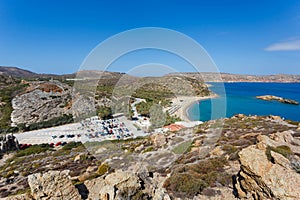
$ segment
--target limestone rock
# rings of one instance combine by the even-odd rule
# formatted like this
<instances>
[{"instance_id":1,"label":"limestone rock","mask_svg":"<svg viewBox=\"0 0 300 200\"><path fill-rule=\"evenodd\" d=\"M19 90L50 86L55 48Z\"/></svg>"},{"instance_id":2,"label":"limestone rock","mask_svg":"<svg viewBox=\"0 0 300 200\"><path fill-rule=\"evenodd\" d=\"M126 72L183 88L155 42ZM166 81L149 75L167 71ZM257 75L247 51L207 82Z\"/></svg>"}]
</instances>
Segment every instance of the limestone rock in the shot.
<instances>
[{"instance_id":1,"label":"limestone rock","mask_svg":"<svg viewBox=\"0 0 300 200\"><path fill-rule=\"evenodd\" d=\"M300 140L292 136L292 132L290 131L285 131L283 132L271 134L269 137L265 135L259 135L257 138L258 142L259 140L258 147L262 149L267 147L268 146L276 147L279 146L287 146L295 153L300 154Z\"/></svg>"},{"instance_id":2,"label":"limestone rock","mask_svg":"<svg viewBox=\"0 0 300 200\"><path fill-rule=\"evenodd\" d=\"M28 183L30 187L31 191L31 195L32 195L34 199L61 200L78 200L82 199L78 191L73 185L69 177L69 171L66 170L61 172L59 171L50 171L43 174L39 173L31 175L28 176Z\"/></svg>"},{"instance_id":3,"label":"limestone rock","mask_svg":"<svg viewBox=\"0 0 300 200\"><path fill-rule=\"evenodd\" d=\"M165 137L166 136L160 133L157 133L150 136L152 142L154 146L159 147L160 147L167 143L167 138Z\"/></svg>"},{"instance_id":4,"label":"limestone rock","mask_svg":"<svg viewBox=\"0 0 300 200\"><path fill-rule=\"evenodd\" d=\"M223 151L221 146L218 146L214 148L210 153L211 156L220 156L224 154L226 152Z\"/></svg>"},{"instance_id":5,"label":"limestone rock","mask_svg":"<svg viewBox=\"0 0 300 200\"><path fill-rule=\"evenodd\" d=\"M49 82L42 82L38 81L36 82L32 82L28 89L26 93L20 94L13 98L12 103L13 111L11 115L11 120L13 125L22 124L28 125L34 123L45 121L49 120L53 118L58 117L64 114L70 114L70 110L67 108L66 104L71 101L71 89L68 85L61 83L57 81Z\"/></svg>"},{"instance_id":6,"label":"limestone rock","mask_svg":"<svg viewBox=\"0 0 300 200\"><path fill-rule=\"evenodd\" d=\"M0 200L34 200L32 196L28 194L20 194L22 195L17 195L4 198L0 198Z\"/></svg>"},{"instance_id":7,"label":"limestone rock","mask_svg":"<svg viewBox=\"0 0 300 200\"><path fill-rule=\"evenodd\" d=\"M133 196L141 187L140 181L138 177L134 174L129 172L117 171L111 174L110 174L104 178L100 177L93 180L85 181L85 184L89 192L89 194L88 199L92 200L97 199L106 199L110 200L115 199L127 199Z\"/></svg>"},{"instance_id":8,"label":"limestone rock","mask_svg":"<svg viewBox=\"0 0 300 200\"><path fill-rule=\"evenodd\" d=\"M80 161L82 154L79 154L74 157L74 162L76 162Z\"/></svg>"},{"instance_id":9,"label":"limestone rock","mask_svg":"<svg viewBox=\"0 0 300 200\"><path fill-rule=\"evenodd\" d=\"M100 199L101 200L110 200L114 199L115 193L114 187L106 184L103 177L100 177L95 179L86 181L84 183L89 192L88 195L88 200Z\"/></svg>"},{"instance_id":10,"label":"limestone rock","mask_svg":"<svg viewBox=\"0 0 300 200\"><path fill-rule=\"evenodd\" d=\"M272 95L265 95L263 96L256 96L257 99L265 100L266 101L270 101L274 100L279 102L288 104L299 105L299 102L295 101L296 100L288 99Z\"/></svg>"},{"instance_id":11,"label":"limestone rock","mask_svg":"<svg viewBox=\"0 0 300 200\"><path fill-rule=\"evenodd\" d=\"M142 151L144 149L144 145L143 144L135 148L135 151L138 152Z\"/></svg>"},{"instance_id":12,"label":"limestone rock","mask_svg":"<svg viewBox=\"0 0 300 200\"><path fill-rule=\"evenodd\" d=\"M98 168L98 166L89 166L86 170L86 172L96 172Z\"/></svg>"},{"instance_id":13,"label":"limestone rock","mask_svg":"<svg viewBox=\"0 0 300 200\"><path fill-rule=\"evenodd\" d=\"M282 199L291 200L300 198L300 175L292 168L289 160L280 154L273 151L271 153L272 161L268 160L265 149L266 145L276 147L276 145L283 144L290 146L289 141L293 141L286 132L281 133L276 133L273 138L280 138L279 140L275 141L266 136L259 136L258 139L260 141L257 145L253 145L246 148L239 152L240 170L236 178L235 189L238 197L242 199Z\"/></svg>"},{"instance_id":14,"label":"limestone rock","mask_svg":"<svg viewBox=\"0 0 300 200\"><path fill-rule=\"evenodd\" d=\"M236 199L232 192L232 189L225 187L219 187L217 188L211 188L204 190L204 194L194 197L194 200L236 200ZM207 194L208 192L208 195L203 195L206 194Z\"/></svg>"}]
</instances>

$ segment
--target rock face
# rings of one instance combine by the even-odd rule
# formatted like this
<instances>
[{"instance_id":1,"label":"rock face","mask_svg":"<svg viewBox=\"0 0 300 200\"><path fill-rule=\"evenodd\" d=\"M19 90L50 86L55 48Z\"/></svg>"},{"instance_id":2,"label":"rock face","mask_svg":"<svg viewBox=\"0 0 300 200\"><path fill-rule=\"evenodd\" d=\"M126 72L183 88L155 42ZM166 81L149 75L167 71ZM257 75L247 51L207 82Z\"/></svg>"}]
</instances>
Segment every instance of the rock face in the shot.
<instances>
[{"instance_id":1,"label":"rock face","mask_svg":"<svg viewBox=\"0 0 300 200\"><path fill-rule=\"evenodd\" d=\"M89 190L89 194L88 199L92 200L95 199L123 199L130 198L141 188L141 184L139 178L133 174L128 172L124 172L118 171L120 172L113 173L108 175L105 179L101 177L97 179L91 181L87 181L85 184L88 190Z\"/></svg>"},{"instance_id":2,"label":"rock face","mask_svg":"<svg viewBox=\"0 0 300 200\"><path fill-rule=\"evenodd\" d=\"M165 189L162 187L163 181L160 176L156 174L149 176L149 172L144 168L143 170L131 169L136 172L118 170L106 176L102 176L91 180L88 180L81 184L75 187L71 181L68 170L62 171L50 171L43 174L39 173L28 176L28 182L31 190L31 194L26 194L5 198L5 200L11 200L15 199L26 200L76 200L84 199L93 200L112 200L135 199L171 200Z\"/></svg>"},{"instance_id":3,"label":"rock face","mask_svg":"<svg viewBox=\"0 0 300 200\"><path fill-rule=\"evenodd\" d=\"M256 96L257 100L258 99L269 101L270 101L274 100L282 103L290 104L299 105L299 102L296 101L291 99L288 99L276 96L270 95L266 95L262 96Z\"/></svg>"},{"instance_id":4,"label":"rock face","mask_svg":"<svg viewBox=\"0 0 300 200\"><path fill-rule=\"evenodd\" d=\"M31 189L31 194L33 197L33 199L62 200L78 200L82 199L78 191L74 186L71 181L68 174L70 172L66 171L51 171L46 173L42 174L39 173L28 176L28 182Z\"/></svg>"},{"instance_id":5,"label":"rock face","mask_svg":"<svg viewBox=\"0 0 300 200\"><path fill-rule=\"evenodd\" d=\"M69 114L70 112L68 105L71 101L71 89L68 85L61 83L57 81L51 82L33 82L28 88L26 93L17 96L13 98L12 103L13 111L11 115L11 120L13 125L22 124L30 124L49 120L53 118L58 117L64 114Z\"/></svg>"},{"instance_id":6,"label":"rock face","mask_svg":"<svg viewBox=\"0 0 300 200\"><path fill-rule=\"evenodd\" d=\"M148 199L150 198L156 200L166 200L170 199L165 190L158 185L159 183L149 177L147 171L137 174L130 172L125 172L120 170L108 175L104 178L100 177L90 181L86 181L85 184L86 187L89 192L88 197L89 200L99 199L104 200L127 199Z\"/></svg>"},{"instance_id":7,"label":"rock face","mask_svg":"<svg viewBox=\"0 0 300 200\"><path fill-rule=\"evenodd\" d=\"M22 195L18 195L5 198L0 198L0 200L33 200L32 196L31 196L28 194L20 194Z\"/></svg>"},{"instance_id":8,"label":"rock face","mask_svg":"<svg viewBox=\"0 0 300 200\"><path fill-rule=\"evenodd\" d=\"M283 155L271 150L270 155L271 159L267 157L267 148L271 147L275 148L281 145L289 146L293 149L300 149L300 146L294 145L295 143L291 144L292 141L297 142L287 131L282 133L277 133L273 135L274 141L266 136L258 136L259 143L248 147L239 152L239 160L241 165L240 170L235 180L235 190L238 197L242 199L282 199L291 200L300 198L300 175L292 167L290 160L283 156Z\"/></svg>"}]
</instances>

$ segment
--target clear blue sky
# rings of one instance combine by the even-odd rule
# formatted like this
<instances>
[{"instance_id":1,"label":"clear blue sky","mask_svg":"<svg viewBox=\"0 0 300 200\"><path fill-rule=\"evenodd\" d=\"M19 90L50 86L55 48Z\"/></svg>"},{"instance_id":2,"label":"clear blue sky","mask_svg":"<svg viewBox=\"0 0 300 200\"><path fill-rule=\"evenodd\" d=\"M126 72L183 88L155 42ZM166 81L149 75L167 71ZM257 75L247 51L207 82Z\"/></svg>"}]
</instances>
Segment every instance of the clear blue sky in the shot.
<instances>
[{"instance_id":1,"label":"clear blue sky","mask_svg":"<svg viewBox=\"0 0 300 200\"><path fill-rule=\"evenodd\" d=\"M15 66L41 73L71 73L77 71L82 62L89 52L99 43L111 36L125 30L141 27L162 27L179 31L193 38L206 49L222 72L250 74L275 74L279 73L300 74L300 1L296 0L221 0L217 1L205 0L186 1L168 0L107 1L99 0L92 1L62 0L0 0L0 66ZM111 66L111 70L127 72L131 67L144 63L155 62L167 64L176 68L180 71L186 71L185 64L168 54L156 51L146 51L122 57Z\"/></svg>"}]
</instances>

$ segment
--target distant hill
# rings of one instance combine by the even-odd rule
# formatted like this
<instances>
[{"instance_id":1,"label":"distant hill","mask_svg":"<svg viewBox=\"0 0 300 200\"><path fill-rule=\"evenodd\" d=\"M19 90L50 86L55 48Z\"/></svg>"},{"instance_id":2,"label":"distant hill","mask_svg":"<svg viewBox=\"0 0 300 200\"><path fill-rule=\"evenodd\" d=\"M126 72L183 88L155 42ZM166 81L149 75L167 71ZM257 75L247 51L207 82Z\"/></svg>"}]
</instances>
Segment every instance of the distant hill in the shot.
<instances>
[{"instance_id":1,"label":"distant hill","mask_svg":"<svg viewBox=\"0 0 300 200\"><path fill-rule=\"evenodd\" d=\"M98 70L86 70L80 71L76 73L59 75L53 74L40 74L27 70L22 69L17 67L0 66L0 75L9 76L16 78L53 78L62 79L85 78L97 79L101 77L101 79L118 79L121 77L125 78L129 80L129 82L135 81L140 78L127 75L123 77L124 73L116 72L109 72L105 71L105 72ZM172 76L180 74L192 78L203 79L208 82L217 82L221 81L219 80L220 75L223 82L281 82L283 83L296 82L300 83L300 75L277 74L273 75L246 75L242 74L218 73L207 72L195 73L191 73L184 72L180 73L171 73L164 76Z\"/></svg>"},{"instance_id":2,"label":"distant hill","mask_svg":"<svg viewBox=\"0 0 300 200\"><path fill-rule=\"evenodd\" d=\"M202 72L200 73L179 73L186 76L194 78L198 78L203 79L207 82L220 82L220 76L222 81L223 82L268 82L289 83L299 83L300 81L300 75L277 74L273 75L246 75L242 74L218 73ZM171 75L173 74L168 74Z\"/></svg>"},{"instance_id":3,"label":"distant hill","mask_svg":"<svg viewBox=\"0 0 300 200\"><path fill-rule=\"evenodd\" d=\"M9 76L11 76L15 78L48 78L55 77L59 78L63 77L70 78L74 78L76 74L55 75L57 74L40 74L27 70L26 70L16 67L0 66L0 75Z\"/></svg>"},{"instance_id":4,"label":"distant hill","mask_svg":"<svg viewBox=\"0 0 300 200\"><path fill-rule=\"evenodd\" d=\"M33 77L37 75L37 74L28 70L21 69L16 67L12 67L0 66L0 73L1 75L5 75L15 77Z\"/></svg>"}]
</instances>

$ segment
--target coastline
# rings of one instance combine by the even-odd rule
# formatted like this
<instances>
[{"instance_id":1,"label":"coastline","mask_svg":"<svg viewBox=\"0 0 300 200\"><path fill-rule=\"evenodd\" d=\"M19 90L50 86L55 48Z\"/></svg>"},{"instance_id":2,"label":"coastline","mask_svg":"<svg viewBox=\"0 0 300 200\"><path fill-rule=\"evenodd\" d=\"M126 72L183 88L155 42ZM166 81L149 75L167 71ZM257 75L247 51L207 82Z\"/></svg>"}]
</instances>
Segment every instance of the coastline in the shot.
<instances>
[{"instance_id":1,"label":"coastline","mask_svg":"<svg viewBox=\"0 0 300 200\"><path fill-rule=\"evenodd\" d=\"M192 122L191 121L188 115L188 110L195 102L208 99L215 98L219 96L216 94L212 94L214 95L204 96L206 97L192 96L179 96L175 98L172 99L172 102L175 104L180 105L180 108L173 114L179 117L184 121L188 122Z\"/></svg>"}]
</instances>

